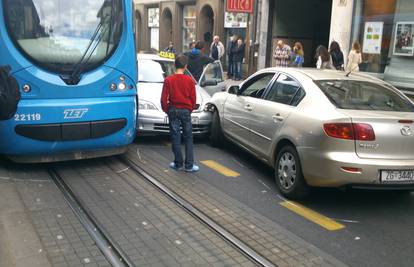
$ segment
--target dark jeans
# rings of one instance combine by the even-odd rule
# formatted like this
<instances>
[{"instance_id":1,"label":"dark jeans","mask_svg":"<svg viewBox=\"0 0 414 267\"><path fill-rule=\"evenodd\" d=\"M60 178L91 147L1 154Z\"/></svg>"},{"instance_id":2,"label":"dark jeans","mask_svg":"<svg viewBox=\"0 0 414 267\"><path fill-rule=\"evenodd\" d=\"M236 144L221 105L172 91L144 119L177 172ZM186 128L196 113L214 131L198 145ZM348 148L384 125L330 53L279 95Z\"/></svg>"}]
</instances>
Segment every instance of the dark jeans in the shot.
<instances>
[{"instance_id":1,"label":"dark jeans","mask_svg":"<svg viewBox=\"0 0 414 267\"><path fill-rule=\"evenodd\" d=\"M232 77L233 75L233 61L231 60L229 60L228 63L227 73L228 77Z\"/></svg>"},{"instance_id":2,"label":"dark jeans","mask_svg":"<svg viewBox=\"0 0 414 267\"><path fill-rule=\"evenodd\" d=\"M241 79L242 77L242 62L233 62L233 72L236 79Z\"/></svg>"},{"instance_id":3,"label":"dark jeans","mask_svg":"<svg viewBox=\"0 0 414 267\"><path fill-rule=\"evenodd\" d=\"M180 109L171 107L168 112L170 132L171 139L172 145L172 150L175 158L174 161L176 167L180 169L183 165L183 158L181 150L181 127L185 149L185 160L184 165L185 169L192 169L193 165L193 137L192 133L191 112L186 109Z\"/></svg>"}]
</instances>

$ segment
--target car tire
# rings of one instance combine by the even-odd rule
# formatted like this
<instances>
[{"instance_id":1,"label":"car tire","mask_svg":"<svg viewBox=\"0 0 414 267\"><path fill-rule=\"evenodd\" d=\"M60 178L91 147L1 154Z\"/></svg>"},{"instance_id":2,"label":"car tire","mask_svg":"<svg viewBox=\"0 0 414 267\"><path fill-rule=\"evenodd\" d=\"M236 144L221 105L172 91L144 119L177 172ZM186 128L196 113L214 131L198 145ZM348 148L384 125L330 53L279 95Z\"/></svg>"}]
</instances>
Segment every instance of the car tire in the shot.
<instances>
[{"instance_id":1,"label":"car tire","mask_svg":"<svg viewBox=\"0 0 414 267\"><path fill-rule=\"evenodd\" d=\"M275 166L275 177L276 183L282 195L290 199L300 199L306 197L309 193L310 189L305 180L302 171L299 157L297 152L295 148L290 145L286 145L278 152L276 161Z\"/></svg>"},{"instance_id":2,"label":"car tire","mask_svg":"<svg viewBox=\"0 0 414 267\"><path fill-rule=\"evenodd\" d=\"M210 136L209 141L210 139L210 144L214 147L218 147L223 146L225 138L221 127L219 114L217 110L215 110L213 114L213 118L212 119Z\"/></svg>"}]
</instances>

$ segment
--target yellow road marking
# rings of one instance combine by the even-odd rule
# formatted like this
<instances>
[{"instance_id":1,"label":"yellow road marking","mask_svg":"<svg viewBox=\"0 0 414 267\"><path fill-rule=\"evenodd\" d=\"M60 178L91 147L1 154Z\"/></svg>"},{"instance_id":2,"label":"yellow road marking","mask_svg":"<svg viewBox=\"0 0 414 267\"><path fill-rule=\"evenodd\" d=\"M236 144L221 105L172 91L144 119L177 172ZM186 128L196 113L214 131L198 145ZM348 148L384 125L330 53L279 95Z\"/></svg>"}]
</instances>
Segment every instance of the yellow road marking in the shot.
<instances>
[{"instance_id":1,"label":"yellow road marking","mask_svg":"<svg viewBox=\"0 0 414 267\"><path fill-rule=\"evenodd\" d=\"M201 161L201 163L212 169L225 176L230 177L236 177L240 176L240 174L218 163L212 160L204 160L206 161Z\"/></svg>"},{"instance_id":2,"label":"yellow road marking","mask_svg":"<svg viewBox=\"0 0 414 267\"><path fill-rule=\"evenodd\" d=\"M279 204L286 208L307 219L313 222L330 231L334 231L339 230L345 228L345 226L327 217L316 212L297 203L292 201L286 201L284 202L280 202Z\"/></svg>"}]
</instances>

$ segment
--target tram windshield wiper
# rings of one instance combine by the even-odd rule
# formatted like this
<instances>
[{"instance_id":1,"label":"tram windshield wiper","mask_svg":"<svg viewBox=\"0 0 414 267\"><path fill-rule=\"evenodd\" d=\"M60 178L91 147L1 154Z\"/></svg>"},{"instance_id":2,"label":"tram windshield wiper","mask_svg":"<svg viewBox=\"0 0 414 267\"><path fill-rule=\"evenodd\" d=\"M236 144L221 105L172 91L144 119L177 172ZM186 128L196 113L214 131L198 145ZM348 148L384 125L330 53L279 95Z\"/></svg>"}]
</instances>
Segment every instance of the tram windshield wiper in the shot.
<instances>
[{"instance_id":1,"label":"tram windshield wiper","mask_svg":"<svg viewBox=\"0 0 414 267\"><path fill-rule=\"evenodd\" d=\"M111 35L112 27L113 12L112 10L109 16L108 14L103 17L97 26L89 42L89 43L81 57L79 61L74 65L73 70L69 75L61 78L68 84L71 85L75 85L79 83L81 76L82 71L89 61L95 51L101 42L109 28L110 33ZM110 35L109 34L108 40L108 44L109 42ZM109 23L107 22L108 18L110 19Z\"/></svg>"}]
</instances>

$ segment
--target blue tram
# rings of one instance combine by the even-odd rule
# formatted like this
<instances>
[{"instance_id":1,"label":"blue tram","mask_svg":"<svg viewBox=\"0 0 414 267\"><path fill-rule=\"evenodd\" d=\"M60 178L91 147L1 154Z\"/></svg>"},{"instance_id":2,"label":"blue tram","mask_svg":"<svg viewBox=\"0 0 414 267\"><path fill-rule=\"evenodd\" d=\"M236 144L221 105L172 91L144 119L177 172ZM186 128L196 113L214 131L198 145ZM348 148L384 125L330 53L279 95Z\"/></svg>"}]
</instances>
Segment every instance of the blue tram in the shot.
<instances>
[{"instance_id":1,"label":"blue tram","mask_svg":"<svg viewBox=\"0 0 414 267\"><path fill-rule=\"evenodd\" d=\"M9 65L20 86L22 97L14 118L6 121L0 121L0 153L16 161L23 162L44 162L88 158L123 153L128 145L133 141L136 132L137 108L137 71L133 21L133 5L131 0L1 0L0 11L0 65Z\"/></svg>"}]
</instances>

